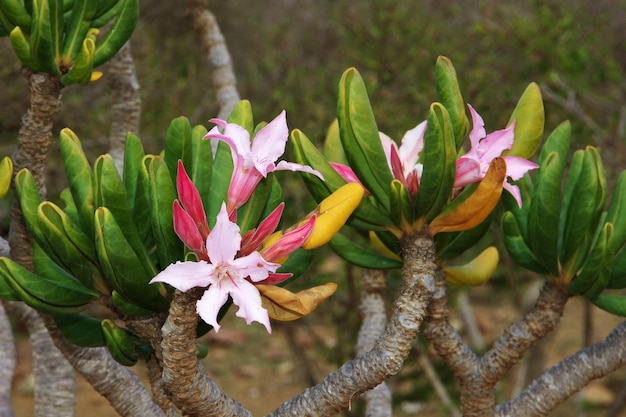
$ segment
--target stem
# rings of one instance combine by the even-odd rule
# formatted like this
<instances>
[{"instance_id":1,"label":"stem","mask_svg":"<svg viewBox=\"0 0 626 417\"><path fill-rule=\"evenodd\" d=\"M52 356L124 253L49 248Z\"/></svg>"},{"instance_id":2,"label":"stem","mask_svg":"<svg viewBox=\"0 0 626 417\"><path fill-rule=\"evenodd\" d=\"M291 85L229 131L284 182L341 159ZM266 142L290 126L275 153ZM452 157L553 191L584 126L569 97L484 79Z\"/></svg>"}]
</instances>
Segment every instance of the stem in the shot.
<instances>
[{"instance_id":1,"label":"stem","mask_svg":"<svg viewBox=\"0 0 626 417\"><path fill-rule=\"evenodd\" d=\"M426 307L434 291L434 277L436 269L434 243L432 239L424 235L419 235L402 242L405 262L402 271L402 284L394 306L392 317L386 327L384 335L376 341L373 349L346 363L333 373L329 375L319 384L306 390L300 395L289 400L269 415L273 417L296 416L332 416L342 409L349 407L351 401L362 393L375 387L400 370L410 351L426 313Z\"/></svg>"},{"instance_id":2,"label":"stem","mask_svg":"<svg viewBox=\"0 0 626 417\"><path fill-rule=\"evenodd\" d=\"M170 306L169 315L162 329L163 339L162 345L163 367L163 379L174 403L188 416L218 417L235 416L251 416L250 412L239 403L223 393L214 381L207 375L197 357L196 343L196 329L199 319L196 310L196 302L202 294L203 289L194 289L187 292L176 292Z\"/></svg>"}]
</instances>

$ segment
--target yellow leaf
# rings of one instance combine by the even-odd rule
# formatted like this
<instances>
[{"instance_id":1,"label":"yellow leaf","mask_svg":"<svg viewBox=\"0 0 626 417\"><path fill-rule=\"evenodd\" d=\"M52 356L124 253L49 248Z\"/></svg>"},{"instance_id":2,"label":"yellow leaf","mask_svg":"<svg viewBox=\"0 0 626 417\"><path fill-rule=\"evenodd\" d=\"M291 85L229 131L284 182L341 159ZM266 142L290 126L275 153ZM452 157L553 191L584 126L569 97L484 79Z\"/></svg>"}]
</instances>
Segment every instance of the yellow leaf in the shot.
<instances>
[{"instance_id":1,"label":"yellow leaf","mask_svg":"<svg viewBox=\"0 0 626 417\"><path fill-rule=\"evenodd\" d=\"M431 236L441 232L451 232L468 230L478 225L490 214L497 204L501 195L506 174L506 161L502 158L498 157L492 161L486 174L474 192L466 199L450 211L447 211L441 214L430 223L428 231Z\"/></svg>"},{"instance_id":2,"label":"yellow leaf","mask_svg":"<svg viewBox=\"0 0 626 417\"><path fill-rule=\"evenodd\" d=\"M12 176L13 168L12 160L8 157L4 157L0 163L0 198L2 198L6 195L10 188Z\"/></svg>"},{"instance_id":3,"label":"yellow leaf","mask_svg":"<svg viewBox=\"0 0 626 417\"><path fill-rule=\"evenodd\" d=\"M336 283L328 283L295 293L284 288L271 285L257 284L256 287L261 294L262 302L263 307L267 310L270 317L277 320L284 321L290 321L298 319L309 314L317 308L321 303L335 292L337 287Z\"/></svg>"}]
</instances>

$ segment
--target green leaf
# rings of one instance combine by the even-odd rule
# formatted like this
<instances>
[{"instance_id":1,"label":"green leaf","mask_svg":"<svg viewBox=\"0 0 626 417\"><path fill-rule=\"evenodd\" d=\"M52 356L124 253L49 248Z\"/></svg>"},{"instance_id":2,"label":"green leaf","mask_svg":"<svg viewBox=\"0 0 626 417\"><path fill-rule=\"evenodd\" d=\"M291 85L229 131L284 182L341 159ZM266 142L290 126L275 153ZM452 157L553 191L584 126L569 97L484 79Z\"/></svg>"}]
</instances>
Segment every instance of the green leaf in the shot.
<instances>
[{"instance_id":1,"label":"green leaf","mask_svg":"<svg viewBox=\"0 0 626 417\"><path fill-rule=\"evenodd\" d=\"M353 264L364 268L375 269L390 269L402 267L403 262L396 259L387 258L356 243L351 239L340 233L336 233L329 242L330 247L341 257L345 260Z\"/></svg>"},{"instance_id":2,"label":"green leaf","mask_svg":"<svg viewBox=\"0 0 626 417\"><path fill-rule=\"evenodd\" d=\"M101 320L97 319L81 314L72 314L74 315L54 316L54 320L59 330L66 339L77 346L88 347L100 347L105 346L105 341L101 326Z\"/></svg>"},{"instance_id":3,"label":"green leaf","mask_svg":"<svg viewBox=\"0 0 626 417\"><path fill-rule=\"evenodd\" d=\"M460 148L469 131L469 122L465 110L465 104L459 86L456 72L454 67L449 59L440 55L437 60L435 71L436 75L435 82L438 100L446 109L450 117L455 139L456 149Z\"/></svg>"},{"instance_id":4,"label":"green leaf","mask_svg":"<svg viewBox=\"0 0 626 417\"><path fill-rule=\"evenodd\" d=\"M501 222L501 226L504 244L511 258L519 265L529 270L542 275L548 275L549 271L542 265L528 245L522 233L521 228L515 216L510 212L506 212L503 216Z\"/></svg>"},{"instance_id":5,"label":"green leaf","mask_svg":"<svg viewBox=\"0 0 626 417\"><path fill-rule=\"evenodd\" d=\"M230 148L224 141L219 141L214 161L213 162L211 174L211 185L208 193L203 195L203 202L207 215L207 219L210 227L212 228L216 220L217 214L219 213L222 203L228 201L228 192L231 180L233 169L233 161L230 152Z\"/></svg>"},{"instance_id":6,"label":"green leaf","mask_svg":"<svg viewBox=\"0 0 626 417\"><path fill-rule=\"evenodd\" d=\"M520 98L511 116L508 124L515 120L516 123L514 131L515 140L512 149L503 152L503 155L514 155L529 159L534 155L540 144L543 135L545 118L543 102L539 86L535 83L530 83Z\"/></svg>"},{"instance_id":7,"label":"green leaf","mask_svg":"<svg viewBox=\"0 0 626 417\"><path fill-rule=\"evenodd\" d=\"M626 242L626 171L623 171L620 175L615 186L612 196L611 202L609 206L606 221L612 223L614 226L614 251L618 251Z\"/></svg>"},{"instance_id":8,"label":"green leaf","mask_svg":"<svg viewBox=\"0 0 626 417\"><path fill-rule=\"evenodd\" d=\"M150 179L150 197L152 228L153 233L156 244L156 251L159 262L159 269L164 269L170 264L183 259L184 253L184 246L174 231L173 222L173 203L176 198L175 189L166 165L158 158L154 158L148 168Z\"/></svg>"},{"instance_id":9,"label":"green leaf","mask_svg":"<svg viewBox=\"0 0 626 417\"><path fill-rule=\"evenodd\" d=\"M128 199L133 209L135 204L137 189L138 173L141 168L143 163L143 159L145 155L143 146L139 138L131 132L128 132L126 138L125 144L123 180Z\"/></svg>"},{"instance_id":10,"label":"green leaf","mask_svg":"<svg viewBox=\"0 0 626 417\"><path fill-rule=\"evenodd\" d=\"M79 214L82 226L88 236L93 236L94 230L93 220L94 206L93 176L91 167L85 155L78 137L70 129L66 128L60 132L59 142L62 158L71 193Z\"/></svg>"},{"instance_id":11,"label":"green leaf","mask_svg":"<svg viewBox=\"0 0 626 417\"><path fill-rule=\"evenodd\" d=\"M338 120L336 118L328 128L325 140L324 142L323 153L327 160L345 165L349 164L348 163L341 142Z\"/></svg>"},{"instance_id":12,"label":"green leaf","mask_svg":"<svg viewBox=\"0 0 626 417\"><path fill-rule=\"evenodd\" d=\"M252 139L254 132L254 126L253 115L252 111L251 104L248 100L240 100L235 106L231 112L226 122L236 124L246 129L249 133Z\"/></svg>"},{"instance_id":13,"label":"green leaf","mask_svg":"<svg viewBox=\"0 0 626 417\"><path fill-rule=\"evenodd\" d=\"M596 298L591 300L593 304L602 309L608 312L619 316L626 317L626 297L617 295L602 294Z\"/></svg>"},{"instance_id":14,"label":"green leaf","mask_svg":"<svg viewBox=\"0 0 626 417\"><path fill-rule=\"evenodd\" d=\"M561 184L563 176L565 161L561 159L557 152L551 152L539 169L528 217L528 245L543 266L555 277L559 277L559 222L561 203Z\"/></svg>"},{"instance_id":15,"label":"green leaf","mask_svg":"<svg viewBox=\"0 0 626 417\"><path fill-rule=\"evenodd\" d=\"M53 41L50 14L50 10L48 0L33 0L33 18L30 36L30 46L32 63L34 71L47 73L53 75L60 75L61 73L56 63Z\"/></svg>"},{"instance_id":16,"label":"green leaf","mask_svg":"<svg viewBox=\"0 0 626 417\"><path fill-rule=\"evenodd\" d=\"M345 152L347 161L366 187L383 208L389 210L389 185L393 179L381 143L378 129L363 80L356 69L352 68L344 72L339 85L338 114L338 121L342 145Z\"/></svg>"},{"instance_id":17,"label":"green leaf","mask_svg":"<svg viewBox=\"0 0 626 417\"><path fill-rule=\"evenodd\" d=\"M459 256L464 252L474 246L480 241L490 228L494 215L494 211L479 225L466 231L458 232L440 233L434 236L437 250L437 260L442 261L450 260Z\"/></svg>"},{"instance_id":18,"label":"green leaf","mask_svg":"<svg viewBox=\"0 0 626 417\"><path fill-rule=\"evenodd\" d=\"M247 202L237 210L237 222L239 225L242 234L249 230L257 227L261 219L261 216L264 212L273 187L273 183L277 181L274 176L271 176L261 181Z\"/></svg>"},{"instance_id":19,"label":"green leaf","mask_svg":"<svg viewBox=\"0 0 626 417\"><path fill-rule=\"evenodd\" d=\"M413 210L408 192L401 181L397 180L393 180L391 183L390 194L390 215L391 219L398 228L405 231L406 233L410 233L414 219L414 215Z\"/></svg>"},{"instance_id":20,"label":"green leaf","mask_svg":"<svg viewBox=\"0 0 626 417\"><path fill-rule=\"evenodd\" d=\"M213 163L213 157L211 145L211 141L202 138L208 133L205 127L199 125L192 128L192 164L190 172L188 167L186 167L187 172L198 190L201 196L208 196L211 183L211 175Z\"/></svg>"},{"instance_id":21,"label":"green leaf","mask_svg":"<svg viewBox=\"0 0 626 417\"><path fill-rule=\"evenodd\" d=\"M120 6L119 13L115 20L101 40L97 43L94 58L94 67L101 65L115 55L130 38L138 21L139 15L139 0L121 0L123 6Z\"/></svg>"},{"instance_id":22,"label":"green leaf","mask_svg":"<svg viewBox=\"0 0 626 417\"><path fill-rule=\"evenodd\" d=\"M424 148L421 155L423 163L423 172L420 182L420 186L415 203L416 218L425 217L426 221L430 221L439 214L442 208L449 200L454 182L457 155L453 130L447 110L439 103L433 103L430 108L427 127L424 139Z\"/></svg>"},{"instance_id":23,"label":"green leaf","mask_svg":"<svg viewBox=\"0 0 626 417\"><path fill-rule=\"evenodd\" d=\"M191 169L193 160L192 151L192 140L191 125L186 117L181 116L171 121L166 136L165 150L163 159L170 173L173 183L176 183L176 177L178 160L181 160L186 169Z\"/></svg>"},{"instance_id":24,"label":"green leaf","mask_svg":"<svg viewBox=\"0 0 626 417\"><path fill-rule=\"evenodd\" d=\"M90 22L93 18L97 9L98 2L91 0L75 0L70 14L66 22L65 29L65 38L60 60L61 65L71 67L75 61L90 28Z\"/></svg>"},{"instance_id":25,"label":"green leaf","mask_svg":"<svg viewBox=\"0 0 626 417\"><path fill-rule=\"evenodd\" d=\"M132 245L131 246L113 215L105 206L96 210L95 222L96 226L96 246L98 257L104 273L113 288L120 293L123 297L144 308L160 311L167 309L168 303L164 296L165 290L161 283L149 284L150 279L156 275L155 271L146 269L139 259Z\"/></svg>"}]
</instances>

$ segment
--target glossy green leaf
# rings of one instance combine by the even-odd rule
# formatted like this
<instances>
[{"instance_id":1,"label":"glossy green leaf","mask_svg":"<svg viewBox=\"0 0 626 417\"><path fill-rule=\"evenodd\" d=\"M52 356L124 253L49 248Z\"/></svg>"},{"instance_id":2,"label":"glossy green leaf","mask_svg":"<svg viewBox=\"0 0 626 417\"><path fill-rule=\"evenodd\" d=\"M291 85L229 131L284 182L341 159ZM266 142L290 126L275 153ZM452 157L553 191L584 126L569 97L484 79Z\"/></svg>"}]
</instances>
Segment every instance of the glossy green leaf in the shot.
<instances>
[{"instance_id":1,"label":"glossy green leaf","mask_svg":"<svg viewBox=\"0 0 626 417\"><path fill-rule=\"evenodd\" d=\"M529 270L542 275L548 275L549 271L542 265L528 245L520 229L521 228L515 216L510 212L506 212L503 216L501 222L501 226L504 244L511 258L519 265Z\"/></svg>"},{"instance_id":2,"label":"glossy green leaf","mask_svg":"<svg viewBox=\"0 0 626 417\"><path fill-rule=\"evenodd\" d=\"M119 313L133 317L141 317L150 316L154 314L155 311L141 307L130 301L126 299L116 291L112 291L111 297L111 301L114 307Z\"/></svg>"},{"instance_id":3,"label":"glossy green leaf","mask_svg":"<svg viewBox=\"0 0 626 417\"><path fill-rule=\"evenodd\" d=\"M407 190L401 181L397 180L393 180L390 185L390 217L395 226L407 233L411 233L411 227L414 220L414 214L410 198Z\"/></svg>"},{"instance_id":4,"label":"glossy green leaf","mask_svg":"<svg viewBox=\"0 0 626 417\"><path fill-rule=\"evenodd\" d=\"M173 182L175 184L178 160L181 160L186 169L191 169L193 160L192 151L192 138L191 125L186 117L181 116L173 120L169 125L166 136L165 150L163 159L170 173Z\"/></svg>"},{"instance_id":5,"label":"glossy green leaf","mask_svg":"<svg viewBox=\"0 0 626 417\"><path fill-rule=\"evenodd\" d=\"M28 41L22 30L19 26L17 26L11 30L9 35L12 48L16 55L23 65L29 68L33 68L33 64L32 59L30 43Z\"/></svg>"},{"instance_id":6,"label":"glossy green leaf","mask_svg":"<svg viewBox=\"0 0 626 417\"><path fill-rule=\"evenodd\" d=\"M141 262L147 271L153 271L156 275L156 271L149 258L147 250L144 246L144 242L139 234L124 185L111 156L107 154L99 157L94 164L95 196L95 207L106 207L115 219L126 239L137 255L137 260Z\"/></svg>"},{"instance_id":7,"label":"glossy green leaf","mask_svg":"<svg viewBox=\"0 0 626 417\"><path fill-rule=\"evenodd\" d=\"M435 236L435 240L438 260L443 261L449 260L457 257L467 250L474 246L483 238L490 228L494 215L493 211L480 225L465 231L460 232L440 233Z\"/></svg>"},{"instance_id":8,"label":"glossy green leaf","mask_svg":"<svg viewBox=\"0 0 626 417\"><path fill-rule=\"evenodd\" d=\"M38 208L40 230L48 242L48 246L54 250L55 257L66 270L76 277L88 288L94 288L94 279L98 274L97 265L97 259L93 242L60 208L49 202L44 202Z\"/></svg>"},{"instance_id":9,"label":"glossy green leaf","mask_svg":"<svg viewBox=\"0 0 626 417\"><path fill-rule=\"evenodd\" d=\"M90 21L94 18L98 3L97 1L89 0L75 0L71 11L65 23L65 34L64 43L60 59L60 63L65 66L69 67L74 63L75 59L81 48L90 28Z\"/></svg>"},{"instance_id":10,"label":"glossy green leaf","mask_svg":"<svg viewBox=\"0 0 626 417\"><path fill-rule=\"evenodd\" d=\"M6 258L0 256L0 299L8 301L21 301L22 298L19 292L10 283L12 280L11 274L5 265L4 262Z\"/></svg>"},{"instance_id":11,"label":"glossy green leaf","mask_svg":"<svg viewBox=\"0 0 626 417\"><path fill-rule=\"evenodd\" d=\"M449 200L454 182L457 155L453 128L447 110L439 103L433 103L430 108L427 127L424 139L424 148L421 154L423 166L423 173L420 181L420 185L415 204L416 218L425 217L426 221L430 221L439 214L442 208Z\"/></svg>"},{"instance_id":12,"label":"glossy green leaf","mask_svg":"<svg viewBox=\"0 0 626 417\"><path fill-rule=\"evenodd\" d=\"M142 307L155 310L165 310L168 306L168 301L163 297L165 290L161 283L149 284L150 279L156 275L156 271L146 269L131 246L113 215L106 207L96 209L96 246L98 257L104 273L114 290L118 291L123 297Z\"/></svg>"},{"instance_id":13,"label":"glossy green leaf","mask_svg":"<svg viewBox=\"0 0 626 417\"><path fill-rule=\"evenodd\" d=\"M356 69L352 68L344 72L340 82L337 114L342 145L345 152L347 161L366 187L382 207L389 209L389 185L393 178L388 166L386 158L380 139L378 129L363 80Z\"/></svg>"},{"instance_id":14,"label":"glossy green leaf","mask_svg":"<svg viewBox=\"0 0 626 417\"><path fill-rule=\"evenodd\" d=\"M0 9L1 13L10 25L3 24L8 32L15 26L21 27L23 30L27 31L31 26L31 13L26 9L23 1L17 1L13 0L11 1L5 0L0 2Z\"/></svg>"},{"instance_id":15,"label":"glossy green leaf","mask_svg":"<svg viewBox=\"0 0 626 417\"><path fill-rule=\"evenodd\" d=\"M30 43L31 57L33 66L33 70L43 72L54 75L60 75L61 73L56 63L56 59L54 47L50 15L49 0L34 0L33 3L32 26L31 24Z\"/></svg>"},{"instance_id":16,"label":"glossy green leaf","mask_svg":"<svg viewBox=\"0 0 626 417\"><path fill-rule=\"evenodd\" d=\"M207 212L207 219L210 227L212 228L215 222L221 207L222 203L228 201L228 192L231 180L233 169L233 162L230 151L230 147L223 141L219 141L211 173L211 180L209 192L202 196L205 209Z\"/></svg>"},{"instance_id":17,"label":"glossy green leaf","mask_svg":"<svg viewBox=\"0 0 626 417\"><path fill-rule=\"evenodd\" d=\"M130 203L133 210L136 197L138 174L138 172L141 168L145 154L143 146L140 139L136 135L129 131L126 136L124 156L124 165L123 180L129 203Z\"/></svg>"},{"instance_id":18,"label":"glossy green leaf","mask_svg":"<svg viewBox=\"0 0 626 417\"><path fill-rule=\"evenodd\" d=\"M593 276L593 283L590 288L585 291L584 296L589 299L593 299L600 295L607 287L610 280L610 275L614 258L613 241L614 236L613 225L607 222L602 228L600 233L594 244L594 245L581 270L579 278L584 277L585 273Z\"/></svg>"},{"instance_id":19,"label":"glossy green leaf","mask_svg":"<svg viewBox=\"0 0 626 417\"><path fill-rule=\"evenodd\" d=\"M608 210L606 221L612 223L614 226L614 250L616 251L623 247L626 243L626 171L623 171L620 175L614 188L610 204Z\"/></svg>"},{"instance_id":20,"label":"glossy green leaf","mask_svg":"<svg viewBox=\"0 0 626 417\"><path fill-rule=\"evenodd\" d=\"M584 152L579 173L575 179L575 183L572 187L569 176L564 197L567 202L567 211L562 214L566 216L563 226L562 257L563 264L568 264L568 271L576 271L582 254L586 254L588 250L597 227L606 199L606 181L604 171L599 154L595 148L588 147ZM580 157L572 160L571 168L576 170L575 165Z\"/></svg>"},{"instance_id":21,"label":"glossy green leaf","mask_svg":"<svg viewBox=\"0 0 626 417\"><path fill-rule=\"evenodd\" d=\"M31 272L15 262L5 258L0 258L1 268L5 273L3 274L15 291L20 294L22 301L39 311L50 314L68 314L80 311L88 304L99 296L98 293L85 287L76 279L66 274L59 274L53 280Z\"/></svg>"},{"instance_id":22,"label":"glossy green leaf","mask_svg":"<svg viewBox=\"0 0 626 417\"><path fill-rule=\"evenodd\" d=\"M323 153L327 160L345 165L349 164L348 163L341 142L338 120L336 118L328 128L326 136L323 147Z\"/></svg>"},{"instance_id":23,"label":"glossy green leaf","mask_svg":"<svg viewBox=\"0 0 626 417\"><path fill-rule=\"evenodd\" d=\"M390 269L402 267L403 262L396 259L392 259L381 255L358 244L353 240L340 233L336 233L329 242L329 246L341 257L352 264L365 268L376 269Z\"/></svg>"},{"instance_id":24,"label":"glossy green leaf","mask_svg":"<svg viewBox=\"0 0 626 417\"><path fill-rule=\"evenodd\" d=\"M71 315L54 316L55 323L63 336L69 341L77 346L88 347L100 347L105 346L105 341L101 326L101 320L97 319L81 314L75 314Z\"/></svg>"},{"instance_id":25,"label":"glossy green leaf","mask_svg":"<svg viewBox=\"0 0 626 417\"><path fill-rule=\"evenodd\" d=\"M539 147L543 135L545 118L543 102L541 92L539 86L535 83L530 83L520 98L509 120L509 126L512 121L516 123L514 131L515 140L512 149L503 152L503 155L514 155L529 159L533 156Z\"/></svg>"},{"instance_id":26,"label":"glossy green leaf","mask_svg":"<svg viewBox=\"0 0 626 417\"><path fill-rule=\"evenodd\" d=\"M211 141L203 139L207 132L205 126L197 125L192 130L192 162L191 167L185 167L189 176L192 180L199 192L201 196L208 196L211 184L211 176L213 161L213 156L212 152Z\"/></svg>"},{"instance_id":27,"label":"glossy green leaf","mask_svg":"<svg viewBox=\"0 0 626 417\"><path fill-rule=\"evenodd\" d=\"M273 182L276 181L275 176L271 176L261 181L246 203L237 210L237 222L240 228L242 234L249 230L257 227L265 210L272 188Z\"/></svg>"},{"instance_id":28,"label":"glossy green leaf","mask_svg":"<svg viewBox=\"0 0 626 417\"><path fill-rule=\"evenodd\" d=\"M140 238L146 248L151 248L155 245L151 224L151 211L152 209L150 201L151 185L147 167L152 163L151 161L159 157L152 155L145 155L141 162L141 166L136 170L137 177L134 202L133 207L133 218Z\"/></svg>"},{"instance_id":29,"label":"glossy green leaf","mask_svg":"<svg viewBox=\"0 0 626 417\"><path fill-rule=\"evenodd\" d=\"M615 255L609 279L609 283L607 284L607 288L612 289L621 289L626 288L626 247L624 247Z\"/></svg>"},{"instance_id":30,"label":"glossy green leaf","mask_svg":"<svg viewBox=\"0 0 626 417\"><path fill-rule=\"evenodd\" d=\"M592 303L598 307L608 312L619 316L626 317L626 298L625 296L605 294L602 294L596 298L592 300Z\"/></svg>"},{"instance_id":31,"label":"glossy green leaf","mask_svg":"<svg viewBox=\"0 0 626 417\"><path fill-rule=\"evenodd\" d=\"M469 131L469 121L466 114L464 101L459 86L456 72L454 67L449 59L440 55L437 60L435 71L435 84L437 91L437 99L446 109L450 117L455 139L456 149L460 148Z\"/></svg>"},{"instance_id":32,"label":"glossy green leaf","mask_svg":"<svg viewBox=\"0 0 626 417\"><path fill-rule=\"evenodd\" d=\"M42 201L41 197L35 183L31 172L24 168L18 172L15 178L15 185L22 212L26 226L30 234L38 244L45 248L47 252L53 252L39 227L38 218L38 208Z\"/></svg>"},{"instance_id":33,"label":"glossy green leaf","mask_svg":"<svg viewBox=\"0 0 626 417\"><path fill-rule=\"evenodd\" d=\"M246 129L249 133L252 139L254 132L254 125L252 109L249 100L240 100L235 106L228 117L227 122L236 124Z\"/></svg>"},{"instance_id":34,"label":"glossy green leaf","mask_svg":"<svg viewBox=\"0 0 626 417\"><path fill-rule=\"evenodd\" d=\"M93 221L94 203L93 176L91 167L83 151L80 141L73 131L66 128L60 131L59 141L61 153L63 160L64 168L69 185L70 190L80 216L82 226L88 236L93 236L94 230Z\"/></svg>"},{"instance_id":35,"label":"glossy green leaf","mask_svg":"<svg viewBox=\"0 0 626 417\"><path fill-rule=\"evenodd\" d=\"M118 15L100 41L96 44L96 48L94 58L94 67L101 65L115 55L128 40L132 34L138 21L139 15L139 0L121 0L121 4Z\"/></svg>"},{"instance_id":36,"label":"glossy green leaf","mask_svg":"<svg viewBox=\"0 0 626 417\"><path fill-rule=\"evenodd\" d=\"M557 152L551 152L539 169L532 198L532 203L528 215L528 244L540 263L555 277L559 277L559 222L561 203L561 184L565 166L565 161L561 159Z\"/></svg>"},{"instance_id":37,"label":"glossy green leaf","mask_svg":"<svg viewBox=\"0 0 626 417\"><path fill-rule=\"evenodd\" d=\"M176 198L176 192L166 165L158 158L154 158L148 169L150 177L150 197L152 229L156 245L156 252L159 263L159 269L164 269L170 264L183 259L184 253L184 248L183 244L175 233L173 225L173 203Z\"/></svg>"}]
</instances>

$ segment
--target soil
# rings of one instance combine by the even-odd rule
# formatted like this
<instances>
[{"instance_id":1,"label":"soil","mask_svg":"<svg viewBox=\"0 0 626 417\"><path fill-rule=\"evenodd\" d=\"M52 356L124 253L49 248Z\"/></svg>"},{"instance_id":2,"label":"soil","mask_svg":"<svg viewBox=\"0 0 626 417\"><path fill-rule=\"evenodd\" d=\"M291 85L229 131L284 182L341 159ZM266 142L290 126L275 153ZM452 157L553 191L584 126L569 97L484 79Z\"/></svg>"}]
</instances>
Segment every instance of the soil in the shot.
<instances>
[{"instance_id":1,"label":"soil","mask_svg":"<svg viewBox=\"0 0 626 417\"><path fill-rule=\"evenodd\" d=\"M224 320L221 331L204 340L210 347L209 355L203 362L206 369L227 393L244 404L255 415L264 415L307 387L305 380L312 378L318 381L336 367L327 361L330 352L337 348L336 330L328 326L308 326L305 333L297 324L291 323L275 325L273 335L268 335L261 325L246 326L243 321L230 314ZM557 417L576 416L583 409L588 417L604 416L625 378L624 369L592 384L580 395L569 400L551 414ZM544 368L552 365L581 347L583 330L583 300L573 298L568 304L561 324L546 343ZM13 402L16 417L28 417L33 415L33 379L30 360L30 347L26 340L17 345L18 364L15 374L13 388ZM491 341L517 317L506 305L498 306L492 296L489 303L480 302L481 295L479 291L475 312L479 326L486 340ZM117 415L104 398L97 393L79 375L77 386L77 417L112 417ZM436 398L429 400L408 398L397 404L393 414L400 417L417 415L429 417L447 415ZM621 319L592 308L593 341L602 340ZM500 401L509 397L513 389L518 366L504 383L498 393ZM395 391L403 392L407 387L406 379L398 378L390 381ZM419 371L416 362L409 359L400 376ZM132 368L146 381L145 370L140 364ZM295 355L293 346L307 357L303 364L301 355ZM453 316L451 322L455 325L461 321ZM323 340L322 349L314 340Z\"/></svg>"}]
</instances>

